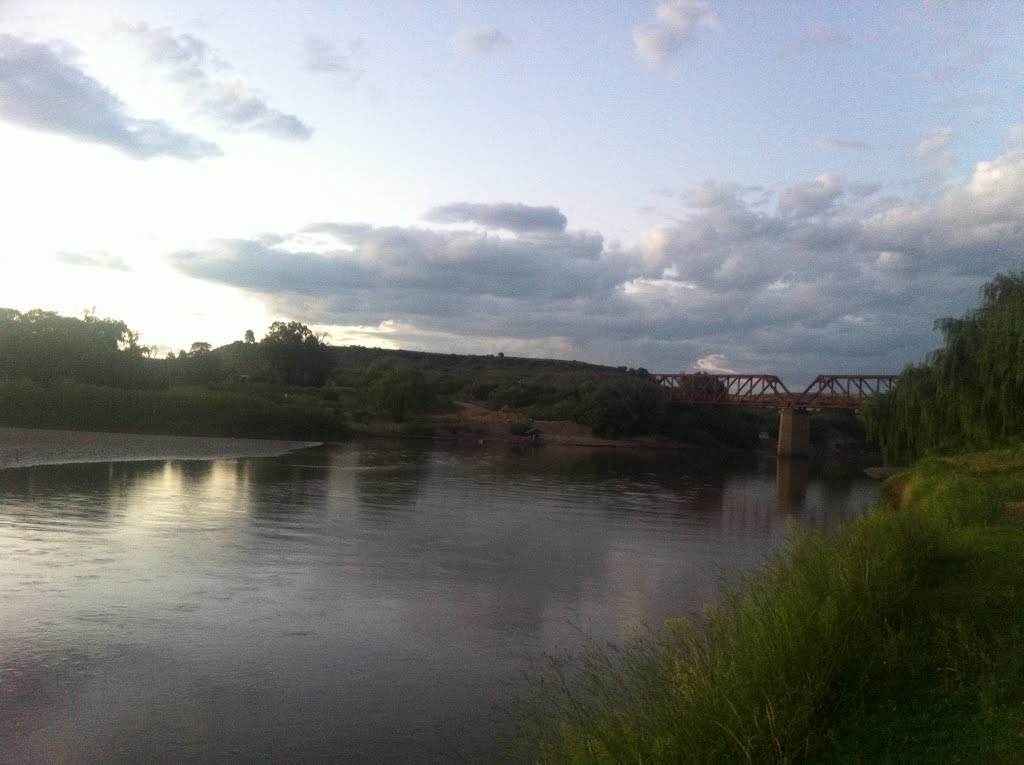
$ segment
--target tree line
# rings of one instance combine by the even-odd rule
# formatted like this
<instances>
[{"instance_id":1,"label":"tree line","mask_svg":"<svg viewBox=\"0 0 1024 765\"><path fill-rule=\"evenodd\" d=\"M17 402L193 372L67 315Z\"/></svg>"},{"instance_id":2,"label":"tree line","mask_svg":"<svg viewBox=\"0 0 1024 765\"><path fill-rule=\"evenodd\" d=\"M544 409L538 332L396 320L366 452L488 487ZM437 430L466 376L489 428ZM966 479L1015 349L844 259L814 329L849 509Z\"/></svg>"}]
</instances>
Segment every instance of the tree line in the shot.
<instances>
[{"instance_id":1,"label":"tree line","mask_svg":"<svg viewBox=\"0 0 1024 765\"><path fill-rule=\"evenodd\" d=\"M6 384L0 418L12 423L99 428L107 418L114 427L138 429L166 427L178 433L187 430L188 411L200 412L205 423L220 422L213 430L259 434L260 422L272 423L276 432L285 432L286 411L312 424L301 432L313 432L321 419L335 433L340 419L355 423L382 418L413 426L432 414L455 410L455 401L468 401L521 414L520 426L526 432L537 419L571 421L589 426L596 435L614 438L652 434L710 445L755 446L761 431L774 429L774 413L715 408L667 406L662 392L645 369L603 367L572 361L430 353L329 345L327 337L296 321L274 321L260 340L250 328L236 341L216 348L206 341L194 341L189 348L157 359L123 321L97 317L91 312L79 318L38 310L24 312L0 309L0 385ZM124 390L122 407L114 405L120 394L88 387ZM64 412L51 423L46 412Z\"/></svg>"},{"instance_id":2,"label":"tree line","mask_svg":"<svg viewBox=\"0 0 1024 765\"><path fill-rule=\"evenodd\" d=\"M1024 272L998 275L981 289L981 305L959 318L942 318L934 326L943 335L943 345L920 364L905 368L891 392L872 398L864 413L868 436L880 445L888 462L914 459L927 454L989 448L1024 438Z\"/></svg>"},{"instance_id":3,"label":"tree line","mask_svg":"<svg viewBox=\"0 0 1024 765\"><path fill-rule=\"evenodd\" d=\"M8 308L0 308L0 378L41 381L72 379L99 385L127 385L140 383L145 376L144 366L149 349L139 344L139 336L122 321L97 317L93 311L86 311L81 318L62 316L56 313L38 309L22 312Z\"/></svg>"},{"instance_id":4,"label":"tree line","mask_svg":"<svg viewBox=\"0 0 1024 765\"><path fill-rule=\"evenodd\" d=\"M139 344L139 335L120 320L98 317L90 310L81 317L70 317L38 309L22 312L8 308L0 308L0 378L38 381L67 380L126 388L158 387L178 383L209 383L221 379L229 370L224 368L226 358L233 354L216 354L209 342L195 341L187 352L170 353L162 360L152 358L151 348ZM322 386L331 370L331 359L325 338L299 322L275 321L258 343L252 330L246 330L242 345L246 359L245 367L255 374L284 385Z\"/></svg>"}]
</instances>

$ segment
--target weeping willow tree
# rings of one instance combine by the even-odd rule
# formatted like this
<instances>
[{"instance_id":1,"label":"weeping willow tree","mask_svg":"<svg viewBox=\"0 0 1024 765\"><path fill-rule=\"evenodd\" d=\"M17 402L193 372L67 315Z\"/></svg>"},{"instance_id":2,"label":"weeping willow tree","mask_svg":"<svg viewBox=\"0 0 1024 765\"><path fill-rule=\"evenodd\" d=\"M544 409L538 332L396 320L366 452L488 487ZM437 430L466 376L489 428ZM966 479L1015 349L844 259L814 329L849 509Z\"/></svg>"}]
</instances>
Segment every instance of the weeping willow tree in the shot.
<instances>
[{"instance_id":1,"label":"weeping willow tree","mask_svg":"<svg viewBox=\"0 0 1024 765\"><path fill-rule=\"evenodd\" d=\"M944 344L923 364L907 368L900 376L893 390L872 400L865 411L867 436L880 445L887 462L912 459L927 453L981 449L1024 437L1024 272L996 276L981 289L982 305L961 318L939 319L934 326L943 334Z\"/></svg>"}]
</instances>

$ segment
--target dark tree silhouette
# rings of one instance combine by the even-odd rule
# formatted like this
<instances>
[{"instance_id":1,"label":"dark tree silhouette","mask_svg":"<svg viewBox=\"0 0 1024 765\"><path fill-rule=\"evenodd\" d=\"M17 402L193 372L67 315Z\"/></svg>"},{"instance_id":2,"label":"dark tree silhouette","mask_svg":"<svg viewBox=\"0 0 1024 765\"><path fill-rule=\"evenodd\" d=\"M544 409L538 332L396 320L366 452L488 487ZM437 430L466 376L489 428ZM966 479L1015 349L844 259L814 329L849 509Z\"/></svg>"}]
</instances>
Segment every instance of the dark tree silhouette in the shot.
<instances>
[{"instance_id":1,"label":"dark tree silhouette","mask_svg":"<svg viewBox=\"0 0 1024 765\"><path fill-rule=\"evenodd\" d=\"M73 379L85 382L105 384L142 384L148 369L144 363L148 349L138 344L139 336L122 321L97 317L93 312L85 312L82 318L68 317L52 312L36 309L26 312L6 308L0 310L0 377L28 379L47 382L63 379Z\"/></svg>"},{"instance_id":2,"label":"dark tree silhouette","mask_svg":"<svg viewBox=\"0 0 1024 765\"><path fill-rule=\"evenodd\" d=\"M314 333L308 326L296 321L288 322L276 321L269 327L267 335L260 341L260 349L270 369L284 384L291 385L322 386L329 374L331 361L329 349L322 337Z\"/></svg>"},{"instance_id":3,"label":"dark tree silhouette","mask_svg":"<svg viewBox=\"0 0 1024 765\"><path fill-rule=\"evenodd\" d=\"M944 344L923 363L904 370L891 392L871 398L864 412L868 436L880 444L887 461L911 460L924 454L983 449L1018 440L1024 435L1024 273L999 274L981 289L981 305L960 318L943 318L935 322L935 328L943 334Z\"/></svg>"}]
</instances>

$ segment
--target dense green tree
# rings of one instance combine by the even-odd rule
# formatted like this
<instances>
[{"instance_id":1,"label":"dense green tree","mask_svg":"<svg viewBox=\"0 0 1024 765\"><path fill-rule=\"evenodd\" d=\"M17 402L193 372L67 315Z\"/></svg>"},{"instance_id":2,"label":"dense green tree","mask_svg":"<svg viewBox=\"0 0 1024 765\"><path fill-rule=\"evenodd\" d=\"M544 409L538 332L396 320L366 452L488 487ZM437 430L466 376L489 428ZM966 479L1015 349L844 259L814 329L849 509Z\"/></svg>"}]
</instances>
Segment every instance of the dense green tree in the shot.
<instances>
[{"instance_id":1,"label":"dense green tree","mask_svg":"<svg viewBox=\"0 0 1024 765\"><path fill-rule=\"evenodd\" d=\"M944 345L924 363L905 369L891 392L872 400L865 411L865 423L869 437L881 444L886 460L895 461L914 458L932 452L947 452L964 449L981 449L1024 436L1024 273L997 275L981 289L982 305L960 318L939 319L934 326L943 334Z\"/></svg>"},{"instance_id":2,"label":"dense green tree","mask_svg":"<svg viewBox=\"0 0 1024 765\"><path fill-rule=\"evenodd\" d=\"M275 321L259 344L260 350L273 374L283 383L289 385L322 386L326 380L331 368L331 358L329 348L325 342L323 336L315 334L308 326L296 321L289 322Z\"/></svg>"},{"instance_id":3,"label":"dense green tree","mask_svg":"<svg viewBox=\"0 0 1024 765\"><path fill-rule=\"evenodd\" d=\"M423 375L419 370L406 365L383 361L378 361L370 365L359 378L358 387L365 404L378 411L387 413L396 422L403 422L410 416L428 411L437 405L437 396L432 386L428 384Z\"/></svg>"},{"instance_id":4,"label":"dense green tree","mask_svg":"<svg viewBox=\"0 0 1024 765\"><path fill-rule=\"evenodd\" d=\"M248 345L255 344L255 336L253 330L247 329L244 334L244 343Z\"/></svg>"},{"instance_id":5,"label":"dense green tree","mask_svg":"<svg viewBox=\"0 0 1024 765\"><path fill-rule=\"evenodd\" d=\"M180 357L176 377L179 381L197 385L207 385L217 382L221 375L221 360L213 351L212 345L208 342L202 341L196 341L191 344L189 351Z\"/></svg>"},{"instance_id":6,"label":"dense green tree","mask_svg":"<svg viewBox=\"0 0 1024 765\"><path fill-rule=\"evenodd\" d=\"M578 406L576 419L585 424L590 425L595 434L612 438L653 433L658 430L664 407L664 397L658 386L648 379L631 375L613 379L591 386L586 389Z\"/></svg>"},{"instance_id":7,"label":"dense green tree","mask_svg":"<svg viewBox=\"0 0 1024 765\"><path fill-rule=\"evenodd\" d=\"M100 384L133 385L153 385L153 368L146 356L150 350L139 344L139 336L122 321L98 317L92 312L85 312L82 318L62 316L54 312L36 309L22 313L13 309L1 309L0 314L0 376L45 381L71 379Z\"/></svg>"}]
</instances>

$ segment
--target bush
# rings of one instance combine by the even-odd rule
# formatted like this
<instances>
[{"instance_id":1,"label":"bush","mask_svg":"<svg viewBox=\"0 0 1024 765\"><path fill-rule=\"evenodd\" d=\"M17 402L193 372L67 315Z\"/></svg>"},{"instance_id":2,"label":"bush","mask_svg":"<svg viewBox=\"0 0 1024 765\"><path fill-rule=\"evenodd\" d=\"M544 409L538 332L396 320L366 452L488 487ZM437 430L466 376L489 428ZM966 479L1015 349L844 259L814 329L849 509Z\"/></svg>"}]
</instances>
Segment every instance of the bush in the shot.
<instances>
[{"instance_id":1,"label":"bush","mask_svg":"<svg viewBox=\"0 0 1024 765\"><path fill-rule=\"evenodd\" d=\"M359 382L362 397L365 403L378 411L389 414L395 422L403 422L409 415L427 412L437 407L438 403L437 396L432 386L428 384L420 371L409 366L387 362L373 362L361 376Z\"/></svg>"},{"instance_id":2,"label":"bush","mask_svg":"<svg viewBox=\"0 0 1024 765\"><path fill-rule=\"evenodd\" d=\"M664 397L658 386L646 379L625 376L594 385L586 389L576 411L576 420L591 427L596 435L612 438L652 433L656 432L664 409Z\"/></svg>"}]
</instances>

